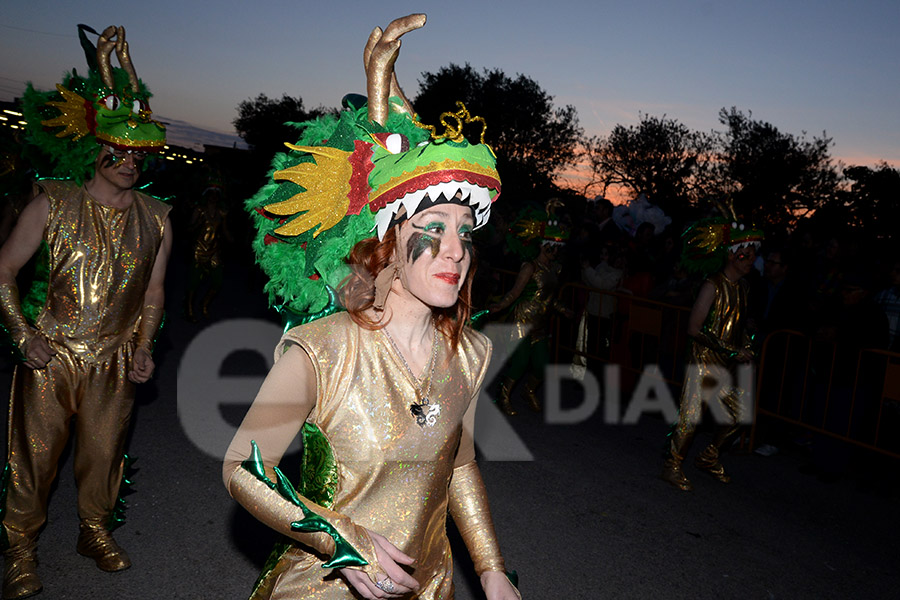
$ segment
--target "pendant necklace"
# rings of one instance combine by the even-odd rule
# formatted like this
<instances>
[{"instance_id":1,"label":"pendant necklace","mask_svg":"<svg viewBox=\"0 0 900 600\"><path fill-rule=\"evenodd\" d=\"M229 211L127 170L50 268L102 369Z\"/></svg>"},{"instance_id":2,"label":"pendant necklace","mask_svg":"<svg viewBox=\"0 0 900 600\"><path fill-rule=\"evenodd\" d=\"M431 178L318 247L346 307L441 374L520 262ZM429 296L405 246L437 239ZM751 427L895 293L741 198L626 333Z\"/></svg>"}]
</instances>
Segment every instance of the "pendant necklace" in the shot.
<instances>
[{"instance_id":1,"label":"pendant necklace","mask_svg":"<svg viewBox=\"0 0 900 600\"><path fill-rule=\"evenodd\" d=\"M406 360L391 336L386 327L381 328L394 350L401 360L414 384L418 402L410 404L410 412L415 418L418 425L423 428L427 426L433 427L442 409L438 403L430 403L430 399L438 346L437 329L433 322L433 341L427 390L423 393L417 380Z\"/></svg>"}]
</instances>

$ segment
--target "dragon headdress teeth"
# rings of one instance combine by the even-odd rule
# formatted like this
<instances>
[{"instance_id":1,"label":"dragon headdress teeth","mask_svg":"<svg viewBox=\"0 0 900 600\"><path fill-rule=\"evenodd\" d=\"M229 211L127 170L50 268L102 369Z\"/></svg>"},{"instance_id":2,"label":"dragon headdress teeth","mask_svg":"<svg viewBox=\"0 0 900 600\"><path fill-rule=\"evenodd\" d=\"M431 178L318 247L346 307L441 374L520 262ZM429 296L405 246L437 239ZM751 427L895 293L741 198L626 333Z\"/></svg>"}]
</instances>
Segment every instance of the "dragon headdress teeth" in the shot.
<instances>
[{"instance_id":1,"label":"dragon headdress teeth","mask_svg":"<svg viewBox=\"0 0 900 600\"><path fill-rule=\"evenodd\" d=\"M369 96L362 107L359 96L348 95L344 100L345 111L302 124L301 140L274 158L272 180L247 202L259 230L255 246L259 262L269 276L270 300L282 299L281 306L297 313L320 314L334 303L334 289L350 270L343 261L356 243L375 234L381 240L390 228L435 203L453 202L472 207L476 229L488 221L491 205L501 193L494 152L484 141L484 119L471 116L461 103L456 111L440 115L445 132L415 122L412 107L397 83L394 67L402 35L425 25L425 15L411 15L393 21L384 31L376 27L370 35L363 54ZM469 143L461 133L464 124L481 124L480 143Z\"/></svg>"},{"instance_id":2,"label":"dragon headdress teeth","mask_svg":"<svg viewBox=\"0 0 900 600\"><path fill-rule=\"evenodd\" d=\"M38 92L29 84L24 95L23 108L31 141L48 154L55 162L54 175L80 180L89 175L96 155L96 143L100 142L121 150L156 152L162 149L166 142L165 125L152 119L149 90L137 76L130 54L123 27L109 26L100 34L87 25L78 25L79 37L89 69L87 77L82 77L74 70L66 75L55 91ZM87 37L88 32L99 36L96 48ZM120 67L113 67L110 61L114 50Z\"/></svg>"},{"instance_id":3,"label":"dragon headdress teeth","mask_svg":"<svg viewBox=\"0 0 900 600\"><path fill-rule=\"evenodd\" d=\"M489 218L492 199L489 188L451 182L432 185L422 190L411 192L401 198L388 204L375 215L376 231L378 238L382 239L391 225L401 221L415 214L422 208L427 208L435 203L445 201L450 202L455 201L460 204L470 206L473 210L475 221L475 230L487 223ZM427 197L428 201L424 207L422 203Z\"/></svg>"},{"instance_id":4,"label":"dragon headdress teeth","mask_svg":"<svg viewBox=\"0 0 900 600\"><path fill-rule=\"evenodd\" d=\"M728 231L729 251L736 252L743 248L752 247L758 251L761 247L763 236L761 231L746 227L745 225L735 221L732 222L730 231Z\"/></svg>"}]
</instances>

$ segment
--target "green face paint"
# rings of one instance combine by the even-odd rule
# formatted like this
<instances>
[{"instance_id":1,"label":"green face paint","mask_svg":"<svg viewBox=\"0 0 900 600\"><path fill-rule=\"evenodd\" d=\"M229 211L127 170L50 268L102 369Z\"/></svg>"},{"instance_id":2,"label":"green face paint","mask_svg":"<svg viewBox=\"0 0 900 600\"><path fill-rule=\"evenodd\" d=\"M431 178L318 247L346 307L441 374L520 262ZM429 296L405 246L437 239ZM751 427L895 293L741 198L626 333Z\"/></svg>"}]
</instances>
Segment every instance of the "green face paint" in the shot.
<instances>
[{"instance_id":1,"label":"green face paint","mask_svg":"<svg viewBox=\"0 0 900 600\"><path fill-rule=\"evenodd\" d=\"M422 227L412 224L410 225L418 231L412 234L407 243L407 254L409 262L415 262L425 251L430 249L432 258L436 258L440 251L441 242L446 226L443 222L433 221ZM464 251L471 257L473 253L472 226L467 224L459 228L458 235L462 243ZM434 237L435 233L441 237Z\"/></svg>"},{"instance_id":2,"label":"green face paint","mask_svg":"<svg viewBox=\"0 0 900 600\"><path fill-rule=\"evenodd\" d=\"M436 258L440 250L440 239L432 236L431 233L443 234L445 226L442 222L432 222L422 227L410 223L411 227L416 230L410 237L407 243L407 254L409 262L415 262L426 250L430 249L432 258Z\"/></svg>"},{"instance_id":3,"label":"green face paint","mask_svg":"<svg viewBox=\"0 0 900 600\"><path fill-rule=\"evenodd\" d=\"M459 230L458 234L464 249L470 257L472 256L474 251L472 235L473 226L469 225L462 225Z\"/></svg>"}]
</instances>

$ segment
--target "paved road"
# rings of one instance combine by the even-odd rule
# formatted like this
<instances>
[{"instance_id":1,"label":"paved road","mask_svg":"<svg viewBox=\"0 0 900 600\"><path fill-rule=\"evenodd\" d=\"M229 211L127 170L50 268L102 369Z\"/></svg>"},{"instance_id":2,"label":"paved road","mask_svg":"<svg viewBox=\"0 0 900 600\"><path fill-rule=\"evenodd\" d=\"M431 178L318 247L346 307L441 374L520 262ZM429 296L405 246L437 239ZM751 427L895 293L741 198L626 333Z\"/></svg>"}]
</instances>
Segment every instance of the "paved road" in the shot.
<instances>
[{"instance_id":1,"label":"paved road","mask_svg":"<svg viewBox=\"0 0 900 600\"><path fill-rule=\"evenodd\" d=\"M491 496L497 528L509 566L519 571L524 596L531 599L676 598L801 599L806 598L896 598L900 582L895 542L900 523L896 479L874 483L851 476L829 484L799 472L806 459L800 450L768 456L730 454L724 459L735 480L726 487L687 467L697 489L691 494L680 493L657 479L666 423L651 414L633 426L603 425L599 414L578 425L547 425L538 414L524 413L509 421L534 456L533 462L482 461L481 466ZM129 497L128 523L115 534L135 562L128 572L105 574L74 552L77 530L71 455L66 456L50 504L49 522L40 539L40 573L46 589L40 598L53 599L245 599L273 537L231 501L221 482L219 458L199 449L179 420L178 406L191 402L177 382L186 347L210 324L188 324L177 311L184 266L176 260L170 275L170 319L159 349L159 372L152 385L142 388L129 449L136 458L135 493ZM232 265L224 293L217 299L213 319L220 324L236 318L269 319L258 277ZM223 377L262 375L266 358L246 352L232 355L221 370ZM223 407L208 417L211 431L226 421L237 423L250 397L198 399ZM457 562L457 599L481 598L473 590L474 577L464 561ZM246 383L234 378L233 391L245 394ZM0 372L0 387L7 389L9 369ZM565 402L578 404L577 390L570 390ZM221 394L212 384L207 393Z\"/></svg>"}]
</instances>

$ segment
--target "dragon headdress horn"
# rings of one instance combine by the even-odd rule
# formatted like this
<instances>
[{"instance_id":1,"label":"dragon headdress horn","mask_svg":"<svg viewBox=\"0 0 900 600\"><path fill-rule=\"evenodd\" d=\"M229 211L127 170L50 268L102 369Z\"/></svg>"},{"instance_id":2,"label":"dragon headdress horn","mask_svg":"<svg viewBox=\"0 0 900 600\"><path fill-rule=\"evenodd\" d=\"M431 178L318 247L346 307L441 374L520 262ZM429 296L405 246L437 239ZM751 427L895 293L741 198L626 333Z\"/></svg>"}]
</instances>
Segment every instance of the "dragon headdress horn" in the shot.
<instances>
[{"instance_id":1,"label":"dragon headdress horn","mask_svg":"<svg viewBox=\"0 0 900 600\"><path fill-rule=\"evenodd\" d=\"M426 14L411 14L391 22L385 30L375 26L365 45L363 56L367 85L369 119L385 126L392 109L390 98L395 97L400 100L400 105L393 110L413 115L414 111L411 104L402 91L398 83L394 67L400 48L402 35L425 26Z\"/></svg>"},{"instance_id":2,"label":"dragon headdress horn","mask_svg":"<svg viewBox=\"0 0 900 600\"><path fill-rule=\"evenodd\" d=\"M97 47L97 59L102 81L107 88L114 89L115 85L113 74L113 69L110 63L110 56L114 48L121 67L128 75L131 91L138 94L140 90L137 76L129 53L128 44L125 38L125 31L123 27L108 26L99 37Z\"/></svg>"}]
</instances>

